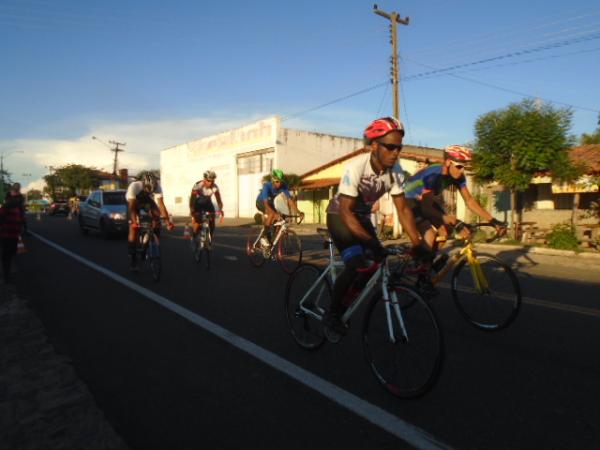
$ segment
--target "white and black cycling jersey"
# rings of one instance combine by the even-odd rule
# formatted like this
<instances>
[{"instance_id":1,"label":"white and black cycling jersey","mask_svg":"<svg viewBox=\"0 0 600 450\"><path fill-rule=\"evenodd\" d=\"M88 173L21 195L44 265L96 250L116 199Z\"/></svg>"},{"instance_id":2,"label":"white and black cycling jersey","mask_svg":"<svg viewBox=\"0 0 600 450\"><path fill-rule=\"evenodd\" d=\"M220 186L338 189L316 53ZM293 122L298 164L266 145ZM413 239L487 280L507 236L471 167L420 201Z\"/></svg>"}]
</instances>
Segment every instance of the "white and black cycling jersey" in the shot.
<instances>
[{"instance_id":1,"label":"white and black cycling jersey","mask_svg":"<svg viewBox=\"0 0 600 450\"><path fill-rule=\"evenodd\" d=\"M127 190L126 195L126 201L135 200L142 201L146 199L152 199L153 196L155 199L163 197L163 193L160 184L157 185L155 191L151 193L147 192L144 188L144 183L141 181L135 181L130 184Z\"/></svg>"},{"instance_id":2,"label":"white and black cycling jersey","mask_svg":"<svg viewBox=\"0 0 600 450\"><path fill-rule=\"evenodd\" d=\"M344 168L342 177L339 184L338 192L330 202L327 209L327 213L335 214L339 214L340 208L340 196L343 195L356 198L357 200L353 211L355 214L366 215L370 215L374 203L388 191L391 195L399 195L404 193L404 186L407 175L402 168L398 160L393 167L378 174L373 169L370 161L371 153L368 153L355 159L347 164Z\"/></svg>"},{"instance_id":3,"label":"white and black cycling jersey","mask_svg":"<svg viewBox=\"0 0 600 450\"><path fill-rule=\"evenodd\" d=\"M215 182L208 188L202 179L194 184L192 191L192 196L197 197L211 197L219 191L218 187Z\"/></svg>"}]
</instances>

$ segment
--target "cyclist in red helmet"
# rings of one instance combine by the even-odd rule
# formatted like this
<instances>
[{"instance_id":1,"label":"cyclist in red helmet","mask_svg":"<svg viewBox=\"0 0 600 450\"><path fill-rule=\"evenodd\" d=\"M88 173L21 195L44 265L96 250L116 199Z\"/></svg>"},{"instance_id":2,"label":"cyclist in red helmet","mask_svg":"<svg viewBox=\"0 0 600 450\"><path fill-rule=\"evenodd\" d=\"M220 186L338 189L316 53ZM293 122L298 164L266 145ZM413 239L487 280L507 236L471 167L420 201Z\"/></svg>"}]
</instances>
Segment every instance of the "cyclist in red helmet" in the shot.
<instances>
[{"instance_id":1,"label":"cyclist in red helmet","mask_svg":"<svg viewBox=\"0 0 600 450\"><path fill-rule=\"evenodd\" d=\"M392 196L401 224L415 247L415 254L426 255L430 252L422 243L411 210L406 203L404 193L405 174L398 161L404 135L403 124L391 116L373 121L365 130L363 137L365 147L371 151L353 159L344 167L337 195L330 201L327 211L327 225L333 240L345 264L345 268L335 282L331 307L325 318L325 325L328 332L332 331L338 334L345 334L347 328L340 319L346 308L344 298L354 295L361 290L368 279L367 275L359 274L358 269L366 266L365 249L369 249L377 261L383 257L385 250L378 239L370 218L373 205L383 195L389 192Z\"/></svg>"},{"instance_id":2,"label":"cyclist in red helmet","mask_svg":"<svg viewBox=\"0 0 600 450\"><path fill-rule=\"evenodd\" d=\"M466 205L472 212L493 224L500 232L506 225L496 219L480 205L467 188L465 173L465 169L472 159L472 152L469 148L458 145L450 145L444 149L444 162L440 164L433 164L419 171L408 180L405 190L407 201L413 211L420 232L429 246L433 246L436 236L447 237L449 233L454 227L461 228L461 223L456 216L445 213L443 198L443 191L451 186L455 186L460 193ZM468 230L464 229L462 233L467 234ZM443 265L442 261L437 264Z\"/></svg>"}]
</instances>

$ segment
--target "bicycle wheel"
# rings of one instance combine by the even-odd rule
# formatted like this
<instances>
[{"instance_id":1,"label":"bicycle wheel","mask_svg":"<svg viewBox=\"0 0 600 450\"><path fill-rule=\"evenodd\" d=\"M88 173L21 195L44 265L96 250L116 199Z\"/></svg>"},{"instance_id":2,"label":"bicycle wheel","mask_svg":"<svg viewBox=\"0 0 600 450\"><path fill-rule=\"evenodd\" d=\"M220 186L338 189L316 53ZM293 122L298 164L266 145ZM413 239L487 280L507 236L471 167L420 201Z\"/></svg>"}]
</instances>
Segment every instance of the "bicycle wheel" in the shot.
<instances>
[{"instance_id":1,"label":"bicycle wheel","mask_svg":"<svg viewBox=\"0 0 600 450\"><path fill-rule=\"evenodd\" d=\"M325 277L316 284L317 280L322 272L318 267L310 264L301 264L289 277L286 285L285 296L285 315L292 336L298 345L307 350L315 350L321 347L325 341L325 337L322 322L322 318L331 303L332 291L329 278Z\"/></svg>"},{"instance_id":2,"label":"bicycle wheel","mask_svg":"<svg viewBox=\"0 0 600 450\"><path fill-rule=\"evenodd\" d=\"M443 340L441 330L434 312L418 293L407 287L397 286L393 288L400 306L401 316L406 332L404 333L401 323L391 302L385 302L380 292L371 300L365 314L363 325L363 346L367 362L380 385L389 393L402 398L410 398L419 397L429 391L436 381L441 370L443 355ZM386 305L390 306L391 330L387 319Z\"/></svg>"},{"instance_id":3,"label":"bicycle wheel","mask_svg":"<svg viewBox=\"0 0 600 450\"><path fill-rule=\"evenodd\" d=\"M161 273L161 261L159 249L159 245L157 241L151 241L148 245L148 261L152 277L157 283L160 279Z\"/></svg>"},{"instance_id":4,"label":"bicycle wheel","mask_svg":"<svg viewBox=\"0 0 600 450\"><path fill-rule=\"evenodd\" d=\"M521 294L519 282L511 268L499 259L493 256L479 253L476 257L483 282L488 285L478 288L475 276L477 268L469 264L466 258L457 265L452 274L451 287L453 299L459 311L470 324L479 329L486 331L497 331L504 328L514 321L518 314L521 303Z\"/></svg>"},{"instance_id":5,"label":"bicycle wheel","mask_svg":"<svg viewBox=\"0 0 600 450\"><path fill-rule=\"evenodd\" d=\"M293 230L287 230L281 237L278 243L277 259L282 268L286 273L291 274L302 261L302 252L301 241L300 239Z\"/></svg>"},{"instance_id":6,"label":"bicycle wheel","mask_svg":"<svg viewBox=\"0 0 600 450\"><path fill-rule=\"evenodd\" d=\"M255 228L251 228L248 235L246 246L246 252L251 264L255 267L259 267L263 265L265 261L264 252L262 247L258 238L259 234L257 234Z\"/></svg>"},{"instance_id":7,"label":"bicycle wheel","mask_svg":"<svg viewBox=\"0 0 600 450\"><path fill-rule=\"evenodd\" d=\"M200 243L199 254L199 258L197 262L199 263L204 260L206 270L210 270L210 237L209 233L204 228L201 232Z\"/></svg>"}]
</instances>

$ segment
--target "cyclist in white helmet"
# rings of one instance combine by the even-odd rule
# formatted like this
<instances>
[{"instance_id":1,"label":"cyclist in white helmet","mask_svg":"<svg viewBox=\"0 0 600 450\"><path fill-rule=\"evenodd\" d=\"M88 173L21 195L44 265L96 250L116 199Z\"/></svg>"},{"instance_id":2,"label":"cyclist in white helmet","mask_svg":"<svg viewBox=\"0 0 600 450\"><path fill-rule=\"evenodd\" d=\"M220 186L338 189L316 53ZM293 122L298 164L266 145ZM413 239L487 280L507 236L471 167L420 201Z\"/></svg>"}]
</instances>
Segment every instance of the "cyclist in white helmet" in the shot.
<instances>
[{"instance_id":1,"label":"cyclist in white helmet","mask_svg":"<svg viewBox=\"0 0 600 450\"><path fill-rule=\"evenodd\" d=\"M130 269L134 271L137 270L137 266L136 245L138 237L138 231L140 224L139 216L142 210L151 215L152 221L152 225L156 234L160 236L160 219L167 221L168 230L172 230L175 226L170 221L168 212L163 200L163 193L157 176L150 172L146 172L139 181L132 182L128 187L126 194L128 209L129 222L128 249Z\"/></svg>"},{"instance_id":2,"label":"cyclist in white helmet","mask_svg":"<svg viewBox=\"0 0 600 450\"><path fill-rule=\"evenodd\" d=\"M202 180L196 182L192 188L189 202L190 212L192 219L193 232L195 236L199 232L201 213L204 211L211 213L209 217L209 223L211 239L214 237L215 219L215 208L212 199L213 195L216 201L222 218L223 216L223 204L219 189L215 182L217 176L215 172L211 170L204 171Z\"/></svg>"}]
</instances>

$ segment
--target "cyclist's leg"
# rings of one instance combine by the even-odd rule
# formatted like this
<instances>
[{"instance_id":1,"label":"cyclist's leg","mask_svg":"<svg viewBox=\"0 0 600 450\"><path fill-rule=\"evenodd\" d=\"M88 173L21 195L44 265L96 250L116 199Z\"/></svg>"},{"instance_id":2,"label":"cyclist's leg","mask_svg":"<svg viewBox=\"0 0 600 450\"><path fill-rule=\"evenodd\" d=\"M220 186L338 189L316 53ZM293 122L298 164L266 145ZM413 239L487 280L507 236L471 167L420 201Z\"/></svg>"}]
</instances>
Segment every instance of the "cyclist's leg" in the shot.
<instances>
[{"instance_id":1,"label":"cyclist's leg","mask_svg":"<svg viewBox=\"0 0 600 450\"><path fill-rule=\"evenodd\" d=\"M127 218L129 226L128 239L128 256L130 268L133 270L135 270L137 266L137 247L138 231L138 227L134 225L131 221L131 214L129 208L127 210ZM139 209L137 212L139 216Z\"/></svg>"},{"instance_id":2,"label":"cyclist's leg","mask_svg":"<svg viewBox=\"0 0 600 450\"><path fill-rule=\"evenodd\" d=\"M335 322L345 311L344 299L348 291L351 287L357 290L362 289L368 280L368 275L360 274L356 270L366 267L366 261L362 244L350 231L347 226L343 223L340 216L336 214L327 214L327 225L335 245L341 255L345 265L344 269L336 279L333 289L333 293L332 302L330 310L331 321ZM375 236L375 232L369 221L365 220L360 222L369 233Z\"/></svg>"},{"instance_id":3,"label":"cyclist's leg","mask_svg":"<svg viewBox=\"0 0 600 450\"><path fill-rule=\"evenodd\" d=\"M200 216L200 212L194 207L193 211L191 215L192 221L192 232L193 236L196 236L199 230L200 226L200 219L199 221Z\"/></svg>"},{"instance_id":4,"label":"cyclist's leg","mask_svg":"<svg viewBox=\"0 0 600 450\"><path fill-rule=\"evenodd\" d=\"M152 227L155 235L160 238L161 229L160 212L160 211L157 204L153 201L152 201L148 209L151 216L152 222Z\"/></svg>"}]
</instances>

